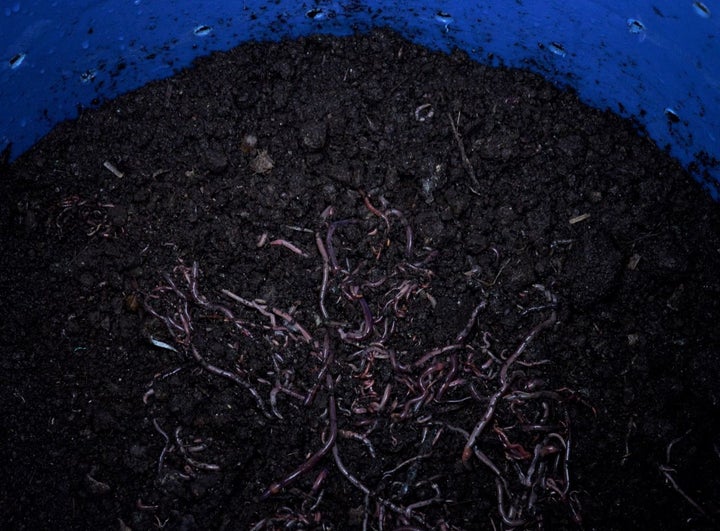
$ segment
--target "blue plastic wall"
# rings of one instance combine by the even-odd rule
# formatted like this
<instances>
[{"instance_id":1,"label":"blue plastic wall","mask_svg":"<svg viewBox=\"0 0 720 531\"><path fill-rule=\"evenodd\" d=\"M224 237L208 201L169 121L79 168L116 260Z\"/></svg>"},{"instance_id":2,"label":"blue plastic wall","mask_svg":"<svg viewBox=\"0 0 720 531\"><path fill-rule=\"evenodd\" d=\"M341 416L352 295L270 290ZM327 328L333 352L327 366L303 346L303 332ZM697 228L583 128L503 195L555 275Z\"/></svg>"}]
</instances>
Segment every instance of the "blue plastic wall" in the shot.
<instances>
[{"instance_id":1,"label":"blue plastic wall","mask_svg":"<svg viewBox=\"0 0 720 531\"><path fill-rule=\"evenodd\" d=\"M194 57L234 46L248 40L274 40L317 32L345 34L388 25L415 42L446 51L458 46L481 62L526 68L541 73L558 84L574 87L585 102L637 119L661 148L666 146L717 198L720 185L720 144L720 0L654 0L562 0L406 1L372 0L301 1L201 0L0 0L0 151L11 142L13 159L28 148L58 122L75 116L79 107L91 106L155 79L168 76L189 65Z\"/></svg>"}]
</instances>

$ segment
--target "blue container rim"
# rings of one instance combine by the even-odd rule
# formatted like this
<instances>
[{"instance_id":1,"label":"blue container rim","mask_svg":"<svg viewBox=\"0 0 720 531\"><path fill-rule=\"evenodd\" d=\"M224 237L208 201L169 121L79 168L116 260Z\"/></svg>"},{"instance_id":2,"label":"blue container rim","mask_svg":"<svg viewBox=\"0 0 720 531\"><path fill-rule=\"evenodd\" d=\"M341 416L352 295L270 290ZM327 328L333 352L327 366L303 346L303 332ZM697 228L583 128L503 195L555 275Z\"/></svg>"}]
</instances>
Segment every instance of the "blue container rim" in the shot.
<instances>
[{"instance_id":1,"label":"blue container rim","mask_svg":"<svg viewBox=\"0 0 720 531\"><path fill-rule=\"evenodd\" d=\"M667 149L718 200L720 185L720 38L720 15L709 2L644 1L628 0L621 6L607 0L592 0L501 3L454 0L403 2L388 0L245 1L228 3L220 0L136 0L120 3L109 0L20 0L10 2L1 11L3 30L0 34L0 148L16 159L60 121L76 117L78 109L95 105L154 80L170 76L189 66L194 58L251 41L274 41L317 33L343 35L387 26L413 42L445 53L459 47L480 63L527 69L540 74L561 87L572 87L585 103L634 119L660 148Z\"/></svg>"}]
</instances>

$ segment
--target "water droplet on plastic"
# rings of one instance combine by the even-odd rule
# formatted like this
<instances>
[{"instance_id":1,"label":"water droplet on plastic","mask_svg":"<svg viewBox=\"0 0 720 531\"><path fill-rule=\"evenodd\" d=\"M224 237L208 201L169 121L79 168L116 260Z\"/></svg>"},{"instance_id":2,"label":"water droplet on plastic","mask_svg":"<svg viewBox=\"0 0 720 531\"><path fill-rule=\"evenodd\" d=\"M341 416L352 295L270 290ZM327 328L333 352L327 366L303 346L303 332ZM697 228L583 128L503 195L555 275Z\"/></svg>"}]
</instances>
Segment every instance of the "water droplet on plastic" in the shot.
<instances>
[{"instance_id":1,"label":"water droplet on plastic","mask_svg":"<svg viewBox=\"0 0 720 531\"><path fill-rule=\"evenodd\" d=\"M703 18L709 19L711 16L711 11L704 3L696 1L692 5L694 10L696 14Z\"/></svg>"},{"instance_id":2,"label":"water droplet on plastic","mask_svg":"<svg viewBox=\"0 0 720 531\"><path fill-rule=\"evenodd\" d=\"M95 79L97 72L95 69L89 69L81 74L80 78L82 83L85 84L92 82Z\"/></svg>"},{"instance_id":3,"label":"water droplet on plastic","mask_svg":"<svg viewBox=\"0 0 720 531\"><path fill-rule=\"evenodd\" d=\"M305 16L310 19L315 21L319 21L323 20L328 17L324 10L317 8L309 10L305 13Z\"/></svg>"},{"instance_id":4,"label":"water droplet on plastic","mask_svg":"<svg viewBox=\"0 0 720 531\"><path fill-rule=\"evenodd\" d=\"M454 22L454 19L451 14L442 11L438 11L434 17L436 21L440 23L445 25L446 27L450 24Z\"/></svg>"},{"instance_id":5,"label":"water droplet on plastic","mask_svg":"<svg viewBox=\"0 0 720 531\"><path fill-rule=\"evenodd\" d=\"M15 69L19 67L24 61L26 57L26 53L19 53L15 55L9 60L9 65L11 69Z\"/></svg>"},{"instance_id":6,"label":"water droplet on plastic","mask_svg":"<svg viewBox=\"0 0 720 531\"><path fill-rule=\"evenodd\" d=\"M552 53L561 57L565 57L567 53L564 48L562 44L555 42L551 42L548 46L548 48Z\"/></svg>"},{"instance_id":7,"label":"water droplet on plastic","mask_svg":"<svg viewBox=\"0 0 720 531\"><path fill-rule=\"evenodd\" d=\"M646 32L646 27L640 20L632 18L628 18L627 21L628 31L633 34L640 34Z\"/></svg>"},{"instance_id":8,"label":"water droplet on plastic","mask_svg":"<svg viewBox=\"0 0 720 531\"><path fill-rule=\"evenodd\" d=\"M664 109L664 112L669 122L673 124L680 122L680 118L677 112L673 109L669 107L668 107Z\"/></svg>"},{"instance_id":9,"label":"water droplet on plastic","mask_svg":"<svg viewBox=\"0 0 720 531\"><path fill-rule=\"evenodd\" d=\"M208 35L212 32L212 27L207 25L200 25L196 27L195 27L193 31L194 34L199 37L204 37Z\"/></svg>"}]
</instances>

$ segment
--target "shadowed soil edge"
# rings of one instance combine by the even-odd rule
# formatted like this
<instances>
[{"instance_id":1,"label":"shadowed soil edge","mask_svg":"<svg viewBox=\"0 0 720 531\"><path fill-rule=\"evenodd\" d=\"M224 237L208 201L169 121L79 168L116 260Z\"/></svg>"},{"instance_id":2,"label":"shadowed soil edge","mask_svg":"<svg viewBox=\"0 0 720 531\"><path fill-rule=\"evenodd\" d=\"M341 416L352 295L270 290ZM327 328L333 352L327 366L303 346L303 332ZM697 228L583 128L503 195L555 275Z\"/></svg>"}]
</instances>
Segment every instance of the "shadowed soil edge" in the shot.
<instances>
[{"instance_id":1,"label":"shadowed soil edge","mask_svg":"<svg viewBox=\"0 0 720 531\"><path fill-rule=\"evenodd\" d=\"M476 65L461 53L435 54L383 30L352 38L314 37L273 44L250 44L197 61L193 68L129 93L58 127L2 174L0 397L2 446L0 519L3 529L423 529L712 529L720 517L720 327L720 212L695 182L628 121L585 106L532 73Z\"/></svg>"}]
</instances>

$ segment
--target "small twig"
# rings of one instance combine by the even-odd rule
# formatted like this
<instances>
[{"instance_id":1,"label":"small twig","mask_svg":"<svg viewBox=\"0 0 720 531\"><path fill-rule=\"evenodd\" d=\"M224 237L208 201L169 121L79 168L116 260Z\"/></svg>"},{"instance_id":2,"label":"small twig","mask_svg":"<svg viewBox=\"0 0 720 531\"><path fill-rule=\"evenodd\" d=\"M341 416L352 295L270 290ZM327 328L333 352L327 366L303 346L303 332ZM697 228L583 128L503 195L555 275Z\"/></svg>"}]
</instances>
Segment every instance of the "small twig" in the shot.
<instances>
[{"instance_id":1,"label":"small twig","mask_svg":"<svg viewBox=\"0 0 720 531\"><path fill-rule=\"evenodd\" d=\"M688 430L685 434L674 439L666 446L666 465L662 464L658 466L659 469L673 488L679 494L702 515L707 518L709 518L707 514L698 503L693 500L679 485L671 474L678 472L670 466L672 449L674 445L680 441L689 434L691 430Z\"/></svg>"},{"instance_id":2,"label":"small twig","mask_svg":"<svg viewBox=\"0 0 720 531\"><path fill-rule=\"evenodd\" d=\"M664 475L667 480L678 494L679 494L702 515L707 518L708 516L706 512L687 494L680 487L671 474L676 472L676 470L668 466L664 465L659 465L659 469Z\"/></svg>"},{"instance_id":3,"label":"small twig","mask_svg":"<svg viewBox=\"0 0 720 531\"><path fill-rule=\"evenodd\" d=\"M466 154L463 142L454 120L448 112L448 118L455 138L458 146L463 166L471 180L473 186L469 186L470 190L476 195L481 196L481 194L476 190L480 188L480 185L478 181L473 167Z\"/></svg>"}]
</instances>

